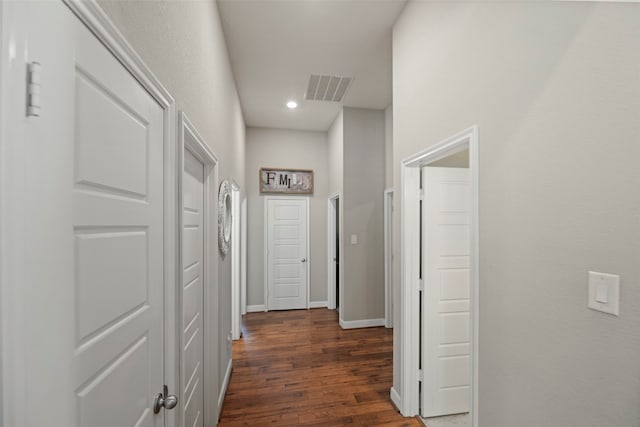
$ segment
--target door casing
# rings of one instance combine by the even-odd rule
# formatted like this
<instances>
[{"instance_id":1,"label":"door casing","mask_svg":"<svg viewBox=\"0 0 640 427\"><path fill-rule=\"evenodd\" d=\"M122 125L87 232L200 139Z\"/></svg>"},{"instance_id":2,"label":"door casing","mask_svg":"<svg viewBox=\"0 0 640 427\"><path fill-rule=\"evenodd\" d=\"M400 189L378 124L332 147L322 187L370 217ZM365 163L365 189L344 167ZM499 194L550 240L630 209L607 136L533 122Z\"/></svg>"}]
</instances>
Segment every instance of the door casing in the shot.
<instances>
[{"instance_id":1,"label":"door casing","mask_svg":"<svg viewBox=\"0 0 640 427\"><path fill-rule=\"evenodd\" d=\"M401 389L397 390L392 386L391 396L395 403L399 403L401 413L405 416L414 416L419 414L419 367L420 323L419 301L420 235L414 231L419 229L420 219L419 211L420 193L420 168L464 149L469 149L469 166L471 181L471 290L471 314L470 318L471 342L471 388L471 427L478 427L478 367L479 323L479 183L478 130L477 126L473 126L408 157L401 162L401 229L400 236L401 258L401 281L400 318L401 322L400 345L400 363Z\"/></svg>"},{"instance_id":2,"label":"door casing","mask_svg":"<svg viewBox=\"0 0 640 427\"><path fill-rule=\"evenodd\" d=\"M245 315L247 312L247 198L244 196L241 206L241 227L240 231L241 239L240 237L241 245L240 277L241 297L241 315Z\"/></svg>"},{"instance_id":3,"label":"door casing","mask_svg":"<svg viewBox=\"0 0 640 427\"><path fill-rule=\"evenodd\" d=\"M216 426L218 417L217 398L218 392L216 385L220 380L216 378L218 362L218 301L218 257L216 252L217 244L217 227L218 217L217 200L218 178L218 159L205 142L185 113L181 111L178 118L179 160L178 188L179 192L178 226L179 238L178 265L182 266L183 242L183 188L182 171L184 167L184 153L186 149L203 164L205 180L204 184L203 247L204 262L203 271L204 318L203 339L203 374L204 384L203 389L205 426ZM185 285L182 273L179 268L178 281L177 315L176 322L182 320L182 291ZM178 340L180 349L184 348L183 335L179 329ZM180 403L185 401L182 384L179 385ZM179 372L182 372L181 350L178 354Z\"/></svg>"},{"instance_id":4,"label":"door casing","mask_svg":"<svg viewBox=\"0 0 640 427\"><path fill-rule=\"evenodd\" d=\"M232 221L231 228L231 266L232 270L231 275L231 303L232 305L231 314L232 340L238 340L241 335L241 240L241 200L242 194L239 185L233 180L231 180Z\"/></svg>"},{"instance_id":5,"label":"door casing","mask_svg":"<svg viewBox=\"0 0 640 427\"><path fill-rule=\"evenodd\" d=\"M385 270L385 327L389 329L393 327L393 245L393 214L394 192L393 188L384 190L384 248Z\"/></svg>"},{"instance_id":6,"label":"door casing","mask_svg":"<svg viewBox=\"0 0 640 427\"><path fill-rule=\"evenodd\" d=\"M306 238L307 244L306 251L307 255L306 282L306 291L307 295L306 302L306 308L309 308L310 302L310 275L311 265L310 254L309 231L310 224L309 217L309 197L285 196L264 196L264 226L263 251L264 261L263 266L264 282L264 312L269 311L268 302L268 260L267 253L269 245L268 238L268 201L273 200L290 200L295 199L300 200L304 200L306 204L306 221L307 225L306 229L307 239Z\"/></svg>"},{"instance_id":7,"label":"door casing","mask_svg":"<svg viewBox=\"0 0 640 427\"><path fill-rule=\"evenodd\" d=\"M327 254L327 283L328 309L336 309L336 285L335 281L336 275L334 258L336 257L336 246L336 225L339 214L336 209L336 201L340 199L340 193L336 193L329 196L327 206L327 245L328 249ZM341 230L338 230L339 241L342 242ZM339 282L340 290L343 282L340 279ZM338 250L339 256L342 256L342 250ZM342 301L342 296L340 291L339 301ZM342 262L338 259L339 265ZM337 273L341 274L341 270Z\"/></svg>"}]
</instances>

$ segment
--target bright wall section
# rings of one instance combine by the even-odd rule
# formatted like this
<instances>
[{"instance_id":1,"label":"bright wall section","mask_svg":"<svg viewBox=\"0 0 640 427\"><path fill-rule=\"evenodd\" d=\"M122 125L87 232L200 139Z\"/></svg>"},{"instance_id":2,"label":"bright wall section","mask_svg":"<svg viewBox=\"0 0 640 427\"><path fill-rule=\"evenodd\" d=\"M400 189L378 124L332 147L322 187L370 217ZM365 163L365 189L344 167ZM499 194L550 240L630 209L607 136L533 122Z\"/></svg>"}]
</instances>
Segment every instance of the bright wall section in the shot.
<instances>
[{"instance_id":1,"label":"bright wall section","mask_svg":"<svg viewBox=\"0 0 640 427\"><path fill-rule=\"evenodd\" d=\"M342 247L341 252L343 256L341 261L343 297L340 316L342 327L379 326L384 325L384 242L383 219L383 194L385 186L385 114L383 110L352 108L344 107L343 112L343 196L341 200Z\"/></svg>"},{"instance_id":2,"label":"bright wall section","mask_svg":"<svg viewBox=\"0 0 640 427\"><path fill-rule=\"evenodd\" d=\"M409 2L395 26L393 36L394 145L394 185L400 189L400 160L475 124L479 131L480 287L479 422L481 426L632 426L640 424L640 276L640 169L637 164L640 157L640 11L639 3L585 2L414 2ZM587 309L587 272L591 270L621 275L621 304L619 317ZM399 311L395 311L395 337L399 338ZM400 236L399 205L396 212L395 233ZM395 284L399 284L400 261L397 257ZM401 390L396 369L394 388ZM399 356L396 338L395 361Z\"/></svg>"}]
</instances>

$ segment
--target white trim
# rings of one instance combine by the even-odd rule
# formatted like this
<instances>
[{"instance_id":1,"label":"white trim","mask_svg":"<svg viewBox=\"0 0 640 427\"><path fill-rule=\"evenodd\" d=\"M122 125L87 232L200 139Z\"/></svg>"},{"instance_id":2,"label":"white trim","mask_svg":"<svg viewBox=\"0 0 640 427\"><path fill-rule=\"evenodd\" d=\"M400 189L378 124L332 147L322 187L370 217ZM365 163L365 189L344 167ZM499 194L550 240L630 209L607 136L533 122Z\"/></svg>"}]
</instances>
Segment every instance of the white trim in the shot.
<instances>
[{"instance_id":1,"label":"white trim","mask_svg":"<svg viewBox=\"0 0 640 427\"><path fill-rule=\"evenodd\" d=\"M265 311L269 311L268 302L268 225L268 200L290 200L295 199L304 200L306 205L306 220L307 224L306 229L306 261L307 265L306 274L306 282L307 291L306 308L309 308L310 300L310 272L311 268L310 249L310 211L309 213L310 198L306 196L302 197L298 196L264 196L263 215L263 227L264 231L263 246L263 277L264 301Z\"/></svg>"},{"instance_id":2,"label":"white trim","mask_svg":"<svg viewBox=\"0 0 640 427\"><path fill-rule=\"evenodd\" d=\"M471 229L471 248L472 252L471 263L472 287L471 291L472 307L472 318L471 322L472 340L471 354L472 358L471 374L472 378L471 403L471 427L479 427L479 340L480 334L479 327L480 319L479 315L480 309L480 244L479 231L480 227L479 202L479 181L480 174L478 129L474 126L471 130L471 134L469 144L469 163L472 180L472 206Z\"/></svg>"},{"instance_id":3,"label":"white trim","mask_svg":"<svg viewBox=\"0 0 640 427\"><path fill-rule=\"evenodd\" d=\"M247 305L247 313L256 312L266 312L266 306L263 304L259 304L261 305Z\"/></svg>"},{"instance_id":4,"label":"white trim","mask_svg":"<svg viewBox=\"0 0 640 427\"><path fill-rule=\"evenodd\" d=\"M401 251L401 292L400 311L401 319L400 352L401 390L402 405L399 409L404 416L413 416L418 414L419 406L418 383L419 323L416 319L419 312L419 300L417 292L419 287L417 281L409 281L408 277L417 277L419 269L419 253L414 249L420 245L418 233L406 233L407 224L419 224L418 208L419 198L417 189L420 184L420 172L418 168L412 168L402 167L401 174Z\"/></svg>"},{"instance_id":5,"label":"white trim","mask_svg":"<svg viewBox=\"0 0 640 427\"><path fill-rule=\"evenodd\" d=\"M310 219L310 198L305 196L306 210L306 262L307 266L306 271L307 299L306 304L309 309L310 301L310 295L311 293L310 288L310 284L311 280L310 277L311 267L312 259L311 261L310 240L310 226L311 228Z\"/></svg>"},{"instance_id":6,"label":"white trim","mask_svg":"<svg viewBox=\"0 0 640 427\"><path fill-rule=\"evenodd\" d=\"M216 255L217 243L217 219L218 159L208 146L193 124L184 112L180 111L178 121L178 142L179 150L177 167L180 172L178 176L178 265L182 267L183 241L183 213L184 209L183 190L184 151L188 151L202 163L204 168L204 189L203 230L204 240L203 257L204 261L203 274L204 287L203 322L204 329L203 340L204 420L214 420L218 409L212 407L216 390L214 388L218 362L218 335L217 314L219 310L217 297L218 259ZM180 325L182 317L182 292L178 292L178 303L176 323ZM183 339L182 328L178 327L178 348L183 349ZM185 402L184 390L181 383L175 393L179 395L179 400ZM184 289L183 274L178 274L178 290ZM178 351L178 364L181 364L182 352Z\"/></svg>"},{"instance_id":7,"label":"white trim","mask_svg":"<svg viewBox=\"0 0 640 427\"><path fill-rule=\"evenodd\" d=\"M328 306L328 301L314 301L309 303L309 308L327 308Z\"/></svg>"},{"instance_id":8,"label":"white trim","mask_svg":"<svg viewBox=\"0 0 640 427\"><path fill-rule=\"evenodd\" d=\"M265 305L263 304L259 305L247 305L247 313L254 312L265 312L267 311Z\"/></svg>"},{"instance_id":9,"label":"white trim","mask_svg":"<svg viewBox=\"0 0 640 427\"><path fill-rule=\"evenodd\" d=\"M399 394L394 387L390 387L390 398L393 403L396 407L397 409L401 408L402 402L401 398Z\"/></svg>"},{"instance_id":10,"label":"white trim","mask_svg":"<svg viewBox=\"0 0 640 427\"><path fill-rule=\"evenodd\" d=\"M472 379L471 396L471 409L472 427L478 427L478 391L479 307L479 174L478 147L478 128L473 126L419 152L403 160L401 168L401 269L401 296L400 307L402 331L400 337L401 406L399 407L403 416L413 416L418 414L419 386L418 375L419 343L419 310L417 294L418 286L419 249L420 239L417 233L408 231L417 229L419 222L418 209L421 167L468 147L469 151L469 167L472 184L471 233L471 285L472 313L470 317L471 327L471 375Z\"/></svg>"},{"instance_id":11,"label":"white trim","mask_svg":"<svg viewBox=\"0 0 640 427\"><path fill-rule=\"evenodd\" d=\"M334 261L336 249L335 244L335 236L334 232L337 218L339 214L335 209L335 201L340 199L340 193L334 193L328 197L327 202L327 289L328 303L327 307L330 309L336 309L335 279L336 275L335 270L335 263ZM338 230L339 239L340 241L340 234Z\"/></svg>"},{"instance_id":12,"label":"white trim","mask_svg":"<svg viewBox=\"0 0 640 427\"><path fill-rule=\"evenodd\" d=\"M6 271L5 263L4 248L4 228L5 214L4 210L0 208L0 414L8 412L3 410L4 404L4 400L3 396L5 392L2 384L5 384L3 373L5 369L2 362L5 360L4 351L4 347L8 344L3 326L5 323L3 314L5 311L2 302L6 296L4 295L4 284L9 282L1 272ZM3 95L0 101L0 152L4 152L5 131L4 120L4 108L5 98L9 98L6 94L5 87L4 58L8 55L4 54L0 60L0 91ZM4 42L6 38L4 32L7 26L3 21L4 13L4 5L0 3L0 52L6 52ZM9 200L4 195L4 173L0 173L0 206L4 205L3 200ZM0 425L9 425L9 421L0 415ZM0 170L4 170L4 166L0 160Z\"/></svg>"},{"instance_id":13,"label":"white trim","mask_svg":"<svg viewBox=\"0 0 640 427\"><path fill-rule=\"evenodd\" d=\"M264 312L268 311L268 248L268 210L266 198L265 197L263 208L263 292Z\"/></svg>"},{"instance_id":14,"label":"white trim","mask_svg":"<svg viewBox=\"0 0 640 427\"><path fill-rule=\"evenodd\" d=\"M230 359L228 363L223 381L221 387L217 403L218 405L218 411L217 418L219 418L221 412L223 407L224 398L225 398L229 383L232 371L232 360Z\"/></svg>"},{"instance_id":15,"label":"white trim","mask_svg":"<svg viewBox=\"0 0 640 427\"><path fill-rule=\"evenodd\" d=\"M380 318L378 319L367 319L351 321L347 321L340 319L339 324L342 329L368 328L369 327L380 327L385 325L385 318Z\"/></svg>"},{"instance_id":16,"label":"white trim","mask_svg":"<svg viewBox=\"0 0 640 427\"><path fill-rule=\"evenodd\" d=\"M240 213L242 193L239 186L235 180L231 178L231 204L232 202L231 243L230 251L231 259L231 328L232 340L239 340L241 333L241 259L241 220L241 211Z\"/></svg>"},{"instance_id":17,"label":"white trim","mask_svg":"<svg viewBox=\"0 0 640 427\"><path fill-rule=\"evenodd\" d=\"M22 144L22 127L14 120L16 104L12 100L23 98L26 91L26 80L23 73L27 66L19 67L23 83L17 86L12 78L11 59L8 53L11 45L19 50L27 36L16 30L22 26L14 17L16 11L10 11L17 5L6 2L0 2L0 53L0 113L0 357L0 426L26 425L28 411L25 396L27 367L25 362L27 349L24 337L23 316L23 307L27 298L25 290L20 284L25 283L23 274L26 268L23 261L18 263L19 258L15 247L26 227L20 220L23 216L18 203L7 203L15 197L17 201L23 192L23 185L19 172L26 156L21 148ZM22 115L22 106L26 107L26 102L18 105Z\"/></svg>"},{"instance_id":18,"label":"white trim","mask_svg":"<svg viewBox=\"0 0 640 427\"><path fill-rule=\"evenodd\" d=\"M385 288L385 327L389 328L393 328L393 244L392 240L393 232L393 213L394 191L392 188L384 190L384 266L385 270L384 274Z\"/></svg>"},{"instance_id":19,"label":"white trim","mask_svg":"<svg viewBox=\"0 0 640 427\"><path fill-rule=\"evenodd\" d=\"M242 201L241 208L241 264L240 268L241 276L240 284L241 290L241 315L247 314L247 199L245 196Z\"/></svg>"}]
</instances>

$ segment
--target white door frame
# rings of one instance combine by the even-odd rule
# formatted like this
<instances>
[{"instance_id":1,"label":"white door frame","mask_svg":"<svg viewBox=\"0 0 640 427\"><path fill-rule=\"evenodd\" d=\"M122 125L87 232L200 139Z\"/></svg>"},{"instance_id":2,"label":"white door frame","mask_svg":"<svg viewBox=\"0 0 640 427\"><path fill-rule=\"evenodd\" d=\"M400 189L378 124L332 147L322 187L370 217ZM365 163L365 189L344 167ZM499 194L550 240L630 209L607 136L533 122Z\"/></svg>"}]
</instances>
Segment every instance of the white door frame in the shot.
<instances>
[{"instance_id":1,"label":"white door frame","mask_svg":"<svg viewBox=\"0 0 640 427\"><path fill-rule=\"evenodd\" d=\"M241 276L240 280L241 294L241 315L247 314L247 198L244 197L241 204L241 228L240 232L241 238L241 259L240 272Z\"/></svg>"},{"instance_id":2,"label":"white door frame","mask_svg":"<svg viewBox=\"0 0 640 427\"><path fill-rule=\"evenodd\" d=\"M393 233L393 199L394 191L392 188L384 190L384 248L385 270L385 328L393 328L393 243L392 239Z\"/></svg>"},{"instance_id":3,"label":"white door frame","mask_svg":"<svg viewBox=\"0 0 640 427\"><path fill-rule=\"evenodd\" d=\"M180 111L178 123L179 157L179 170L184 171L184 153L186 149L204 165L203 235L204 250L203 281L204 298L203 305L204 314L203 321L203 376L204 420L210 420L210 425L205 422L205 426L215 426L217 422L218 411L217 404L216 375L218 363L218 333L217 316L218 310L218 278L217 233L218 212L217 205L218 173L218 159L207 145L202 137L184 112ZM178 255L179 265L182 266L183 243L183 184L182 173L178 173L178 200L179 204L178 215L178 242L179 248ZM178 292L178 313L177 322L182 318L182 292ZM178 275L179 290L184 289L183 274ZM181 332L178 338L179 349L184 348L183 335ZM180 402L184 403L186 398L180 385ZM182 352L178 352L181 359Z\"/></svg>"},{"instance_id":4,"label":"white door frame","mask_svg":"<svg viewBox=\"0 0 640 427\"><path fill-rule=\"evenodd\" d=\"M232 340L239 340L241 333L241 253L241 216L240 211L242 194L239 186L235 180L231 179L231 201L232 205L231 240L231 317Z\"/></svg>"},{"instance_id":5,"label":"white door frame","mask_svg":"<svg viewBox=\"0 0 640 427\"><path fill-rule=\"evenodd\" d=\"M419 409L419 314L419 257L420 235L414 231L419 228L420 168L445 157L468 148L472 196L471 205L471 319L471 404L470 411L473 427L478 427L478 370L479 304L479 185L478 136L477 126L473 126L404 159L401 164L401 295L400 308L402 329L400 336L400 368L402 384L400 396L400 409L404 416L418 415ZM397 390L392 389L390 394L397 396Z\"/></svg>"},{"instance_id":6,"label":"white door frame","mask_svg":"<svg viewBox=\"0 0 640 427\"><path fill-rule=\"evenodd\" d=\"M336 251L336 242L335 233L336 221L339 215L335 208L335 202L340 199L340 193L334 193L328 197L327 208L327 275L327 283L328 309L336 309L336 296L335 292L336 286L335 280L336 276L334 259ZM338 232L340 243L342 240L340 230ZM343 251L339 251L341 255ZM342 285L339 281L340 287Z\"/></svg>"},{"instance_id":7,"label":"white door frame","mask_svg":"<svg viewBox=\"0 0 640 427\"><path fill-rule=\"evenodd\" d=\"M95 0L63 0L84 25L96 36L139 82L163 110L164 200L164 314L165 318L164 337L164 380L172 393L178 389L179 379L177 340L177 302L176 293L178 256L176 248L177 229L176 208L177 178L177 153L175 127L175 100L126 40ZM34 410L25 406L26 385L24 380L29 367L24 365L22 355L28 351L21 338L24 313L21 309L25 304L28 297L20 282L30 264L25 262L16 246L20 242L19 238L27 226L21 219L20 210L8 203L0 203L0 295L0 325L2 329L0 346L2 367L0 391L2 415L0 422L4 425L23 425L29 411ZM1 195L3 201L21 198L19 182L24 178L21 168L4 168L9 164L21 165L27 162L19 146L21 141L12 136L22 137L22 123L6 120L10 110L24 101L17 102L6 90L11 65L8 61L8 55L2 55L0 62L3 94L8 94L2 97L2 126L0 145L3 155L0 171ZM9 52L10 36L9 29L2 25L0 52ZM177 411L165 411L165 426L172 427L177 425ZM12 94L18 93L22 99L26 90L26 86L13 88ZM7 23L6 8L7 4L2 3L2 23ZM24 61L18 54L15 60ZM15 68L26 69L13 64Z\"/></svg>"},{"instance_id":8,"label":"white door frame","mask_svg":"<svg viewBox=\"0 0 640 427\"><path fill-rule=\"evenodd\" d=\"M263 272L264 304L265 312L269 311L268 302L268 259L267 255L268 247L268 200L290 200L295 199L300 200L304 200L306 205L306 221L307 225L306 229L307 239L306 237L307 246L306 251L307 255L306 282L307 291L306 306L308 310L310 303L310 277L311 263L309 238L310 226L309 197L291 196L264 196L264 213L263 226L264 230L263 247Z\"/></svg>"}]
</instances>

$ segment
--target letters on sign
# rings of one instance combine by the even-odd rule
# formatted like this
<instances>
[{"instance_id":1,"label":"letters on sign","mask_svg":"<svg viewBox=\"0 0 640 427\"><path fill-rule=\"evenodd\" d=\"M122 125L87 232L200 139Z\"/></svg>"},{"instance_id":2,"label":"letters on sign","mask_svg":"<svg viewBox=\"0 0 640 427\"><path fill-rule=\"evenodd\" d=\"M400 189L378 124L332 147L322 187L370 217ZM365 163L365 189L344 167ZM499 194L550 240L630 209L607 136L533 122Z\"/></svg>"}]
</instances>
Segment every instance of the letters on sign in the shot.
<instances>
[{"instance_id":1,"label":"letters on sign","mask_svg":"<svg viewBox=\"0 0 640 427\"><path fill-rule=\"evenodd\" d=\"M260 168L260 193L267 193L303 194L313 194L313 170L280 169L266 168Z\"/></svg>"}]
</instances>

